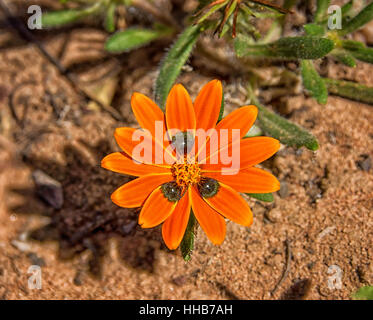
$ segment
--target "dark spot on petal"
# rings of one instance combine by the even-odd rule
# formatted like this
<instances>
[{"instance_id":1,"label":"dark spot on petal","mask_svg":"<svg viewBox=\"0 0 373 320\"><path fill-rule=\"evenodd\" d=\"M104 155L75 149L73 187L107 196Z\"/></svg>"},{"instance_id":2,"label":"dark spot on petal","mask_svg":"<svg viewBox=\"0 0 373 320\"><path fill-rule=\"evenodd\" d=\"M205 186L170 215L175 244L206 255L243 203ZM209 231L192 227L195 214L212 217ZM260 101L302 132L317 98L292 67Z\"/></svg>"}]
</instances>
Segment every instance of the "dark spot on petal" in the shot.
<instances>
[{"instance_id":1,"label":"dark spot on petal","mask_svg":"<svg viewBox=\"0 0 373 320\"><path fill-rule=\"evenodd\" d=\"M202 197L207 198L214 197L212 196L216 195L219 189L219 184L217 180L210 178L203 178L199 184L198 185L198 189Z\"/></svg>"},{"instance_id":2,"label":"dark spot on petal","mask_svg":"<svg viewBox=\"0 0 373 320\"><path fill-rule=\"evenodd\" d=\"M176 182L168 182L170 183L166 183L161 186L161 190L164 195L169 201L174 202L179 201L182 195L182 188L179 186L178 186Z\"/></svg>"}]
</instances>

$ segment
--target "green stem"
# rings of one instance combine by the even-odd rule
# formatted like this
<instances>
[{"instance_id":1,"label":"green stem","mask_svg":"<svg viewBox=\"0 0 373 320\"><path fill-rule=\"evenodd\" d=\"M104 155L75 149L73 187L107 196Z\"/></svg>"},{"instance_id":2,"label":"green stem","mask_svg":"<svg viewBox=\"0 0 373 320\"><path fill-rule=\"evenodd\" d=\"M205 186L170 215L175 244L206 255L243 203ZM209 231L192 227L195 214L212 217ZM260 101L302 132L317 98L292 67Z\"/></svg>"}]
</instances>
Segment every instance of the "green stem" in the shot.
<instances>
[{"instance_id":1,"label":"green stem","mask_svg":"<svg viewBox=\"0 0 373 320\"><path fill-rule=\"evenodd\" d=\"M183 258L185 261L189 261L191 259L191 255L194 248L194 242L195 230L197 225L197 221L191 209L189 220L185 233L181 242L180 247Z\"/></svg>"}]
</instances>

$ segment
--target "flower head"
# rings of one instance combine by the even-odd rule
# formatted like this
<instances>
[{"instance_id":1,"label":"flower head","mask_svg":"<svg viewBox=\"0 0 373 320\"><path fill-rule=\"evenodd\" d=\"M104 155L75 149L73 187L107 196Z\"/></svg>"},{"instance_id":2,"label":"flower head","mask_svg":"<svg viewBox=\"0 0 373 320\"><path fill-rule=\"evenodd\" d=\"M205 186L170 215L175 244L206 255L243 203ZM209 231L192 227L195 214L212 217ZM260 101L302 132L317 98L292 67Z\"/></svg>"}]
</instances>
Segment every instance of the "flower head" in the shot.
<instances>
[{"instance_id":1,"label":"flower head","mask_svg":"<svg viewBox=\"0 0 373 320\"><path fill-rule=\"evenodd\" d=\"M136 128L118 128L115 132L116 141L123 151L110 154L103 159L101 165L108 170L139 177L117 189L111 196L113 202L122 207L140 207L139 224L144 228L151 228L161 224L163 239L169 249L176 249L183 238L192 209L198 222L210 240L215 244L222 244L227 229L224 217L244 226L250 226L253 221L253 214L247 203L239 193L267 193L279 190L280 183L273 175L254 166L272 156L280 147L279 141L269 137L260 137L244 138L257 117L257 108L251 105L239 108L218 122L222 99L222 87L220 81L214 80L206 84L200 92L193 104L189 95L183 86L178 84L173 87L168 96L165 113L149 98L139 93L134 93L131 102L133 112L142 129L143 141L136 138ZM166 134L159 134L159 129Z\"/></svg>"}]
</instances>

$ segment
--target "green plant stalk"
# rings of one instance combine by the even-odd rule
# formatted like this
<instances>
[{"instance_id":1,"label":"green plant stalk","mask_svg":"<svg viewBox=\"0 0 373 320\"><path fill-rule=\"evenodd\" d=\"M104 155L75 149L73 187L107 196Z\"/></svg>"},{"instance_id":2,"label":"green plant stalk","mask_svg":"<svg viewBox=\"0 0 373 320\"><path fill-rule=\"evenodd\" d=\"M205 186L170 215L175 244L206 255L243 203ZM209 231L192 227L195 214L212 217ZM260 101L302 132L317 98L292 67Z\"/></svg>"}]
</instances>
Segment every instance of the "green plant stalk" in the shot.
<instances>
[{"instance_id":1,"label":"green plant stalk","mask_svg":"<svg viewBox=\"0 0 373 320\"><path fill-rule=\"evenodd\" d=\"M160 69L155 85L155 99L159 106L164 110L167 97L169 92L177 77L180 73L182 68L188 59L194 46L195 45L202 30L200 26L196 25L186 28L179 37L169 51L162 63Z\"/></svg>"},{"instance_id":2,"label":"green plant stalk","mask_svg":"<svg viewBox=\"0 0 373 320\"><path fill-rule=\"evenodd\" d=\"M197 221L192 210L191 209L190 215L185 233L182 240L180 244L180 248L182 256L185 261L189 261L191 259L191 255L194 248L194 242L195 230L197 226Z\"/></svg>"},{"instance_id":3,"label":"green plant stalk","mask_svg":"<svg viewBox=\"0 0 373 320\"><path fill-rule=\"evenodd\" d=\"M329 93L336 95L353 100L362 102L373 105L373 88L362 85L361 84L348 81L337 80L326 78L324 80L328 89Z\"/></svg>"},{"instance_id":4,"label":"green plant stalk","mask_svg":"<svg viewBox=\"0 0 373 320\"><path fill-rule=\"evenodd\" d=\"M226 0L226 1L220 4L216 5L209 10L208 11L208 12L203 15L197 22L199 24L206 20L209 16L224 6L228 3L228 0Z\"/></svg>"}]
</instances>

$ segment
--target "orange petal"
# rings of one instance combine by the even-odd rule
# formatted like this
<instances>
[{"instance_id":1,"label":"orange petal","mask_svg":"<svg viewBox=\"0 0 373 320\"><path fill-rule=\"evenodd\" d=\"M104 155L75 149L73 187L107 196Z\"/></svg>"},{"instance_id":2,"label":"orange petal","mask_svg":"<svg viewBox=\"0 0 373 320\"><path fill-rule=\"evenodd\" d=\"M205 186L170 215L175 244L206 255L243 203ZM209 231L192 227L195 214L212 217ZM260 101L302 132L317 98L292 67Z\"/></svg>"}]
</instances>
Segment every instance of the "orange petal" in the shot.
<instances>
[{"instance_id":1,"label":"orange petal","mask_svg":"<svg viewBox=\"0 0 373 320\"><path fill-rule=\"evenodd\" d=\"M249 105L237 109L228 115L217 124L215 129L216 131L216 138L207 139L206 145L200 149L198 153L202 156L199 157L199 162L203 162L204 158L208 158L210 154L218 150L232 142L233 138L233 130L240 130L239 138L245 136L255 122L258 112L257 107L253 105ZM226 135L226 139L221 138L222 135ZM204 157L204 153L206 153L206 157ZM212 147L211 144L215 144Z\"/></svg>"},{"instance_id":2,"label":"orange petal","mask_svg":"<svg viewBox=\"0 0 373 320\"><path fill-rule=\"evenodd\" d=\"M213 244L220 245L224 240L226 232L226 224L224 218L206 203L201 197L198 191L194 188L190 188L189 193L191 198L193 211L195 216L197 220L208 237Z\"/></svg>"},{"instance_id":3,"label":"orange petal","mask_svg":"<svg viewBox=\"0 0 373 320\"><path fill-rule=\"evenodd\" d=\"M221 106L222 102L222 86L220 80L212 80L203 87L199 93L194 103L194 108L196 116L197 125L197 129L201 128L202 129L207 130L211 128L214 128L218 120Z\"/></svg>"},{"instance_id":4,"label":"orange petal","mask_svg":"<svg viewBox=\"0 0 373 320\"><path fill-rule=\"evenodd\" d=\"M185 194L181 200L178 203L175 209L169 217L164 221L162 228L162 235L165 243L170 250L175 250L179 245L184 235L188 222L190 214L191 206L189 195Z\"/></svg>"},{"instance_id":5,"label":"orange petal","mask_svg":"<svg viewBox=\"0 0 373 320\"><path fill-rule=\"evenodd\" d=\"M191 99L188 93L184 87L180 84L175 84L171 90L168 96L166 104L166 114L167 130L175 129L179 129L183 132L189 129L196 129L196 120L195 113Z\"/></svg>"},{"instance_id":6,"label":"orange petal","mask_svg":"<svg viewBox=\"0 0 373 320\"><path fill-rule=\"evenodd\" d=\"M154 175L148 175L140 177L125 184L117 189L111 196L112 201L119 206L129 208L139 207L143 205L144 202L151 192L159 186L164 183L169 182L173 180L172 174L156 174Z\"/></svg>"},{"instance_id":7,"label":"orange petal","mask_svg":"<svg viewBox=\"0 0 373 320\"><path fill-rule=\"evenodd\" d=\"M139 223L142 228L151 228L156 226L160 224L166 220L172 213L176 207L178 202L171 202L166 198L161 190L160 186L153 191L145 202L139 216Z\"/></svg>"},{"instance_id":8,"label":"orange petal","mask_svg":"<svg viewBox=\"0 0 373 320\"><path fill-rule=\"evenodd\" d=\"M133 159L141 163L154 164L161 166L166 163L171 163L170 159L176 162L176 160L170 153L166 151L163 144L156 142L149 132L143 131L138 129L126 127L116 128L114 135L117 142L120 148Z\"/></svg>"},{"instance_id":9,"label":"orange petal","mask_svg":"<svg viewBox=\"0 0 373 320\"><path fill-rule=\"evenodd\" d=\"M253 221L253 215L251 210L247 203L235 190L228 186L223 184L224 183L219 183L219 189L216 195L212 197L204 199L209 205L219 213L230 220L244 226L250 226Z\"/></svg>"},{"instance_id":10,"label":"orange petal","mask_svg":"<svg viewBox=\"0 0 373 320\"><path fill-rule=\"evenodd\" d=\"M229 130L236 129L240 129L241 138L246 135L254 123L257 117L258 111L257 107L253 105L244 106L239 108L235 110L229 114L216 125L216 130L229 129Z\"/></svg>"},{"instance_id":11,"label":"orange petal","mask_svg":"<svg viewBox=\"0 0 373 320\"><path fill-rule=\"evenodd\" d=\"M255 165L264 161L268 159L278 151L280 147L280 142L276 139L270 137L266 137L254 137L241 140L240 149L240 159L241 157L240 166L242 168L246 168Z\"/></svg>"},{"instance_id":12,"label":"orange petal","mask_svg":"<svg viewBox=\"0 0 373 320\"><path fill-rule=\"evenodd\" d=\"M151 133L154 138L155 136L155 122L158 121L162 123L165 129L164 120L164 113L151 99L144 95L136 92L132 95L131 104L133 112L137 120L141 127L147 130Z\"/></svg>"},{"instance_id":13,"label":"orange petal","mask_svg":"<svg viewBox=\"0 0 373 320\"><path fill-rule=\"evenodd\" d=\"M156 166L143 164L139 163L132 159L126 154L123 152L117 152L107 155L101 162L102 167L111 171L134 176L141 176L150 174L163 173L169 173L171 168L166 167Z\"/></svg>"},{"instance_id":14,"label":"orange petal","mask_svg":"<svg viewBox=\"0 0 373 320\"><path fill-rule=\"evenodd\" d=\"M261 169L252 167L251 168L241 169L237 174L231 175L224 175L220 172L207 172L202 174L207 177L212 178L229 186L234 189L238 192L247 193L268 193L278 191L280 188L280 183L275 176Z\"/></svg>"},{"instance_id":15,"label":"orange petal","mask_svg":"<svg viewBox=\"0 0 373 320\"><path fill-rule=\"evenodd\" d=\"M236 161L234 168L229 168L233 165L229 164L223 164L221 154L228 153L231 157L239 152L233 148L238 148L238 143L234 142L229 145L224 147L219 150L219 163L215 164L210 164L212 157L206 160L206 164L202 165L202 169L205 171L218 171L223 168L228 171L231 170L237 171L237 168L241 170L255 165L260 163L269 158L279 150L280 146L280 142L274 138L266 137L253 137L240 140L239 143L240 162Z\"/></svg>"}]
</instances>

